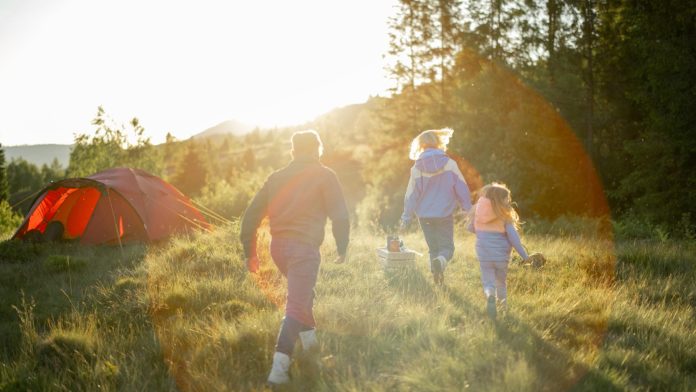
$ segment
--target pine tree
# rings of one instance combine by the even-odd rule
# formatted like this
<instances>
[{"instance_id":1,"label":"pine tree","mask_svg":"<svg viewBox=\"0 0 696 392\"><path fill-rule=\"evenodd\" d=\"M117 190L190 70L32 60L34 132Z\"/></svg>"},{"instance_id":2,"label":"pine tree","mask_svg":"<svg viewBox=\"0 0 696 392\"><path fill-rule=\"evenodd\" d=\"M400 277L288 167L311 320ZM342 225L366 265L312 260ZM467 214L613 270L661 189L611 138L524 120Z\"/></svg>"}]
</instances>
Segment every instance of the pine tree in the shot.
<instances>
[{"instance_id":1,"label":"pine tree","mask_svg":"<svg viewBox=\"0 0 696 392\"><path fill-rule=\"evenodd\" d=\"M241 159L240 166L243 170L247 171L251 171L255 169L256 163L256 157L251 147L248 147L245 151ZM277 145L276 143L272 145Z\"/></svg>"},{"instance_id":2,"label":"pine tree","mask_svg":"<svg viewBox=\"0 0 696 392\"><path fill-rule=\"evenodd\" d=\"M602 40L602 56L598 56L605 93L611 97L612 105L616 108L609 135L616 135L618 145L625 147L629 159L623 162L624 176L620 179L619 194L626 210L646 218L653 223L674 227L675 221L682 220L693 228L696 223L696 157L696 111L692 110L696 98L696 52L693 44L696 37L696 7L690 2L667 0L663 2L617 2L602 7L599 26Z\"/></svg>"},{"instance_id":3,"label":"pine tree","mask_svg":"<svg viewBox=\"0 0 696 392\"><path fill-rule=\"evenodd\" d=\"M434 19L433 23L435 33L431 51L433 60L433 65L438 70L436 79L431 82L438 82L439 86L438 112L441 122L448 126L451 116L453 103L451 98L453 85L451 81L451 72L454 67L456 54L461 50L461 30L462 26L461 5L461 1L457 0L430 0L431 4L430 8L434 11L433 15Z\"/></svg>"},{"instance_id":4,"label":"pine tree","mask_svg":"<svg viewBox=\"0 0 696 392\"><path fill-rule=\"evenodd\" d=\"M26 213L31 206L31 195L45 186L41 172L37 166L21 158L13 158L7 166L6 172L7 174L7 180L9 184L10 204L15 205L19 212Z\"/></svg>"},{"instance_id":5,"label":"pine tree","mask_svg":"<svg viewBox=\"0 0 696 392\"><path fill-rule=\"evenodd\" d=\"M41 168L41 173L42 179L44 184L59 180L65 177L65 170L60 163L57 158L54 158L50 165L43 164Z\"/></svg>"},{"instance_id":6,"label":"pine tree","mask_svg":"<svg viewBox=\"0 0 696 392\"><path fill-rule=\"evenodd\" d=\"M396 16L389 19L389 46L388 55L390 63L387 67L388 74L394 79L393 93L401 94L396 111L398 111L396 129L401 130L419 130L421 123L420 112L422 108L422 96L417 93L417 86L433 78L431 64L432 54L428 46L433 36L433 29L430 3L425 0L399 0Z\"/></svg>"},{"instance_id":7,"label":"pine tree","mask_svg":"<svg viewBox=\"0 0 696 392\"><path fill-rule=\"evenodd\" d=\"M7 175L5 160L5 155L4 150L0 142L0 202L9 200L9 185Z\"/></svg>"},{"instance_id":8,"label":"pine tree","mask_svg":"<svg viewBox=\"0 0 696 392\"><path fill-rule=\"evenodd\" d=\"M205 164L198 151L195 141L189 140L186 152L182 159L179 161L177 170L171 182L182 192L188 196L194 196L198 195L207 182L208 172Z\"/></svg>"},{"instance_id":9,"label":"pine tree","mask_svg":"<svg viewBox=\"0 0 696 392\"><path fill-rule=\"evenodd\" d=\"M468 17L465 21L471 25L473 39L471 43L475 45L482 56L497 63L513 65L525 62L528 55L525 46L524 35L530 23L530 18L534 20L535 14L527 11L535 8L533 2L518 0L469 0L466 6Z\"/></svg>"}]
</instances>

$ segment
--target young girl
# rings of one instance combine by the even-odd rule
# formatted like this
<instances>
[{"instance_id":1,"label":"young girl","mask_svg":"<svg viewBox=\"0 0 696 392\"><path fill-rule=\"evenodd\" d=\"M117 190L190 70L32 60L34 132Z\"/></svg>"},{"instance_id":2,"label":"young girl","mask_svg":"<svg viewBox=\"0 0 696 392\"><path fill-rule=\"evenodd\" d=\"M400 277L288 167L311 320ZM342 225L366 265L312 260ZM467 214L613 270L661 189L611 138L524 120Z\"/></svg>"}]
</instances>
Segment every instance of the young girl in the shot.
<instances>
[{"instance_id":1,"label":"young girl","mask_svg":"<svg viewBox=\"0 0 696 392\"><path fill-rule=\"evenodd\" d=\"M467 212L472 206L468 187L456 163L444 153L453 133L453 129L445 128L438 130L430 130L424 131L412 140L409 157L416 162L412 168L405 196L404 209L401 220L401 230L408 226L414 214L418 217L429 251L431 271L436 284L443 284L443 273L447 263L452 259L454 251L453 230L453 213L458 204Z\"/></svg>"},{"instance_id":2,"label":"young girl","mask_svg":"<svg viewBox=\"0 0 696 392\"><path fill-rule=\"evenodd\" d=\"M529 257L522 245L517 230L519 226L519 217L513 208L510 191L504 184L493 183L483 187L480 191L480 197L473 210L473 219L470 220L469 229L476 234L476 253L480 262L481 276L484 293L487 299L487 312L492 319L496 319L496 296L502 308L506 310L506 276L512 247L514 247L521 257L525 260Z\"/></svg>"}]
</instances>

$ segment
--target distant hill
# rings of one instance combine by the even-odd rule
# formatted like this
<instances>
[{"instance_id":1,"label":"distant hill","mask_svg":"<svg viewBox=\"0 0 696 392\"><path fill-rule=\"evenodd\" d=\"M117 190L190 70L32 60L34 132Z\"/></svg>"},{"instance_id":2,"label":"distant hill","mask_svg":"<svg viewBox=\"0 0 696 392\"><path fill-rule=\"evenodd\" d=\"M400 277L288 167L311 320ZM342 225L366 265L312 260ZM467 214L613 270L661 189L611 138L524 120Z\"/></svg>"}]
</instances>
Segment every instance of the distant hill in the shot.
<instances>
[{"instance_id":1,"label":"distant hill","mask_svg":"<svg viewBox=\"0 0 696 392\"><path fill-rule=\"evenodd\" d=\"M235 120L227 120L205 130L193 136L195 138L202 138L219 135L229 134L238 135L242 135L251 132L255 127Z\"/></svg>"},{"instance_id":2,"label":"distant hill","mask_svg":"<svg viewBox=\"0 0 696 392\"><path fill-rule=\"evenodd\" d=\"M5 158L7 163L13 158L21 158L38 166L45 164L50 165L54 158L57 158L60 163L64 168L68 166L70 151L72 145L53 144L43 144L39 145L2 146L2 147L5 152Z\"/></svg>"},{"instance_id":3,"label":"distant hill","mask_svg":"<svg viewBox=\"0 0 696 392\"><path fill-rule=\"evenodd\" d=\"M73 145L51 144L41 144L38 145L2 146L5 153L5 158L7 162L14 158L21 158L40 167L41 165L46 164L50 165L54 158L57 158L61 165L65 168L69 163L70 150ZM229 120L220 123L201 132L194 135L193 138L204 138L228 134L241 135L251 132L255 127L233 120Z\"/></svg>"}]
</instances>

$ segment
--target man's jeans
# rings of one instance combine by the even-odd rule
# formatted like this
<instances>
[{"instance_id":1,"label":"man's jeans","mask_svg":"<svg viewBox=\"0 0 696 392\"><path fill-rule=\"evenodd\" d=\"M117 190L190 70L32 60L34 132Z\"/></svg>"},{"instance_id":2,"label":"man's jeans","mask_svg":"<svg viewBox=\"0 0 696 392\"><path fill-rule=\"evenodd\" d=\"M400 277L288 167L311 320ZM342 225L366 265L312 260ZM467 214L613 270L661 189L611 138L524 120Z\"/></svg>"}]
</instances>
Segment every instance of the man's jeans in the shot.
<instances>
[{"instance_id":1,"label":"man's jeans","mask_svg":"<svg viewBox=\"0 0 696 392\"><path fill-rule=\"evenodd\" d=\"M287 279L288 290L285 317L279 333L276 351L291 355L300 332L315 328L315 322L313 312L314 289L321 259L318 247L294 239L280 238L273 238L271 242L271 255L276 266Z\"/></svg>"},{"instance_id":2,"label":"man's jeans","mask_svg":"<svg viewBox=\"0 0 696 392\"><path fill-rule=\"evenodd\" d=\"M424 234L425 239L429 249L430 261L439 256L443 256L447 262L452 259L455 249L453 237L453 216L439 218L418 218Z\"/></svg>"}]
</instances>

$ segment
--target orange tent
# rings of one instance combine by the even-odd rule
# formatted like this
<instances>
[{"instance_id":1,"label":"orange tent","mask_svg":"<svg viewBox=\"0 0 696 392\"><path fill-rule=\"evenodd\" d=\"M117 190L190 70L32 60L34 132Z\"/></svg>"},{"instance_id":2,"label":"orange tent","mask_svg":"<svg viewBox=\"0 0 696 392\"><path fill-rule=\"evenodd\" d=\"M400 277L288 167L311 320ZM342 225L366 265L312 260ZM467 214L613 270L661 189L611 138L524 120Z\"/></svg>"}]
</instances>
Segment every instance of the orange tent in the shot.
<instances>
[{"instance_id":1,"label":"orange tent","mask_svg":"<svg viewBox=\"0 0 696 392\"><path fill-rule=\"evenodd\" d=\"M193 206L188 198L170 184L160 178L138 169L122 168L115 168L106 170L85 178L66 179L52 183L43 190L34 202L24 221L13 237L21 239L28 234L47 233L53 224L59 226L59 239L78 240L85 244L110 244L134 241L153 241L162 239L174 233L182 232L194 228L209 228L208 224L198 209Z\"/></svg>"}]
</instances>

